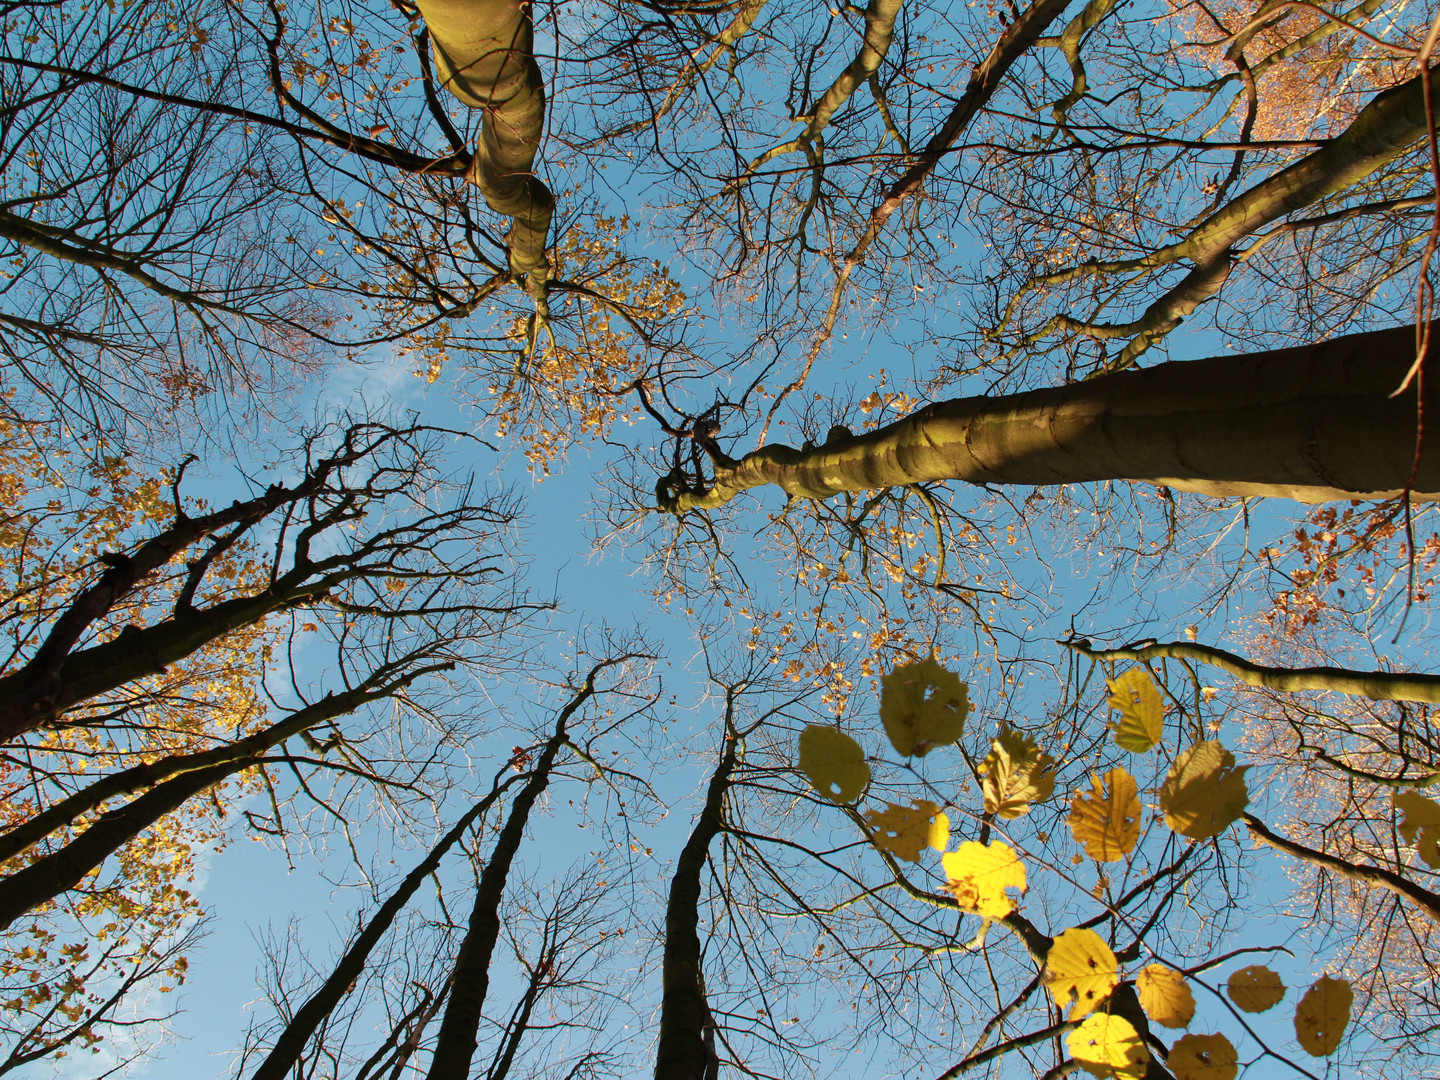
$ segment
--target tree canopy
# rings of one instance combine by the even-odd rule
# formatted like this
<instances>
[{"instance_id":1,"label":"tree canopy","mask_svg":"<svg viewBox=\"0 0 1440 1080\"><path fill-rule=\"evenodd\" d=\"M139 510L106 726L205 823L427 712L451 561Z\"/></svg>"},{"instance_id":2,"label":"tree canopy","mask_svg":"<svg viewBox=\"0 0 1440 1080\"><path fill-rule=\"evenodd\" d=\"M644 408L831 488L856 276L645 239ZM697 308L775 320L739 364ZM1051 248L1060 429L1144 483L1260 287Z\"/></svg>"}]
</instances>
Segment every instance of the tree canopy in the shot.
<instances>
[{"instance_id":1,"label":"tree canopy","mask_svg":"<svg viewBox=\"0 0 1440 1080\"><path fill-rule=\"evenodd\" d=\"M0 517L6 653L0 667L0 1068L100 1077L163 1068L175 1036L200 1039L235 1077L583 1077L1016 1076L1231 1080L1239 1074L1417 1076L1436 1067L1440 676L1430 643L1439 540L1433 266L1440 233L1434 5L1054 1L817 7L777 0L218 2L55 2L0 5ZM244 839L324 883L332 918L246 928L244 905L205 884ZM185 1014L185 994L214 953L253 1006L244 1017ZM555 596L532 584L583 556L630 589ZM427 389L352 393L367 370Z\"/></svg>"}]
</instances>

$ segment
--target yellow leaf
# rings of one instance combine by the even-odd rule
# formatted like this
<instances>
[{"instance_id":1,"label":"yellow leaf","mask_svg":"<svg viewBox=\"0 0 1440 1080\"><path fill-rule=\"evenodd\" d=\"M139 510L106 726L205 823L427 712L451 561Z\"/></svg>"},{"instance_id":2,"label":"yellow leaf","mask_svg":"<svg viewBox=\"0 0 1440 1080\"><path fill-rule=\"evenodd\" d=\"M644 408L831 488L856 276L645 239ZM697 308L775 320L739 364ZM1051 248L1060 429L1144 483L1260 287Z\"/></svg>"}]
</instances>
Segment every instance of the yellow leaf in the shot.
<instances>
[{"instance_id":1,"label":"yellow leaf","mask_svg":"<svg viewBox=\"0 0 1440 1080\"><path fill-rule=\"evenodd\" d=\"M1167 1065L1178 1080L1235 1080L1238 1074L1238 1055L1230 1041L1222 1034L1188 1034L1176 1041L1168 1054Z\"/></svg>"},{"instance_id":2,"label":"yellow leaf","mask_svg":"<svg viewBox=\"0 0 1440 1080\"><path fill-rule=\"evenodd\" d=\"M1053 794L1055 758L1040 750L1037 743L1027 735L1003 726L978 771L982 777L985 811L1004 819L1015 819L1029 812L1031 804L1044 801Z\"/></svg>"},{"instance_id":3,"label":"yellow leaf","mask_svg":"<svg viewBox=\"0 0 1440 1080\"><path fill-rule=\"evenodd\" d=\"M922 848L927 847L943 852L948 843L949 833L948 819L933 802L913 799L911 808L889 802L887 811L866 811L866 817L872 836L872 843L879 849L911 862L920 862Z\"/></svg>"},{"instance_id":4,"label":"yellow leaf","mask_svg":"<svg viewBox=\"0 0 1440 1080\"><path fill-rule=\"evenodd\" d=\"M1395 808L1405 814L1404 819L1398 824L1398 830L1406 843L1415 846L1420 857L1432 868L1440 869L1440 804L1414 791L1396 791L1394 798Z\"/></svg>"},{"instance_id":5,"label":"yellow leaf","mask_svg":"<svg viewBox=\"0 0 1440 1080\"><path fill-rule=\"evenodd\" d=\"M881 720L894 747L903 756L923 756L933 747L952 743L960 738L968 710L968 686L944 668L933 657L917 664L897 665L890 675L881 677Z\"/></svg>"},{"instance_id":6,"label":"yellow leaf","mask_svg":"<svg viewBox=\"0 0 1440 1080\"><path fill-rule=\"evenodd\" d=\"M1076 841L1083 845L1088 856L1098 862L1108 862L1122 860L1135 846L1139 838L1141 811L1137 784L1124 768L1116 767L1102 777L1092 774L1092 790L1079 789L1073 793L1069 824Z\"/></svg>"},{"instance_id":7,"label":"yellow leaf","mask_svg":"<svg viewBox=\"0 0 1440 1080\"><path fill-rule=\"evenodd\" d=\"M812 785L822 796L838 803L852 803L860 797L870 780L870 770L861 747L853 738L832 727L812 724L805 728L799 739L799 765Z\"/></svg>"},{"instance_id":8,"label":"yellow leaf","mask_svg":"<svg viewBox=\"0 0 1440 1080\"><path fill-rule=\"evenodd\" d=\"M1297 1007L1294 1024L1298 1041L1305 1051L1315 1057L1329 1056L1337 1050L1350 1017L1353 994L1349 983L1345 980L1321 976L1306 993Z\"/></svg>"},{"instance_id":9,"label":"yellow leaf","mask_svg":"<svg viewBox=\"0 0 1440 1080\"><path fill-rule=\"evenodd\" d=\"M1204 840L1218 835L1240 816L1248 804L1248 794L1244 781L1245 766L1235 769L1233 755L1213 739L1198 743L1180 754L1172 765L1160 792L1160 804L1167 825L1173 830L1193 840Z\"/></svg>"},{"instance_id":10,"label":"yellow leaf","mask_svg":"<svg viewBox=\"0 0 1440 1080\"><path fill-rule=\"evenodd\" d=\"M999 841L986 845L973 841L966 841L955 851L943 855L942 863L947 879L945 890L954 896L962 910L990 919L1003 918L1014 910L1015 902L1004 890L1014 888L1023 895L1026 889L1026 874L1024 865L1010 847Z\"/></svg>"},{"instance_id":11,"label":"yellow leaf","mask_svg":"<svg viewBox=\"0 0 1440 1080\"><path fill-rule=\"evenodd\" d=\"M1146 1014L1155 1023L1171 1028L1186 1028L1194 1017L1195 1003L1191 990L1180 972L1161 964L1153 964L1146 967L1136 980L1137 995Z\"/></svg>"},{"instance_id":12,"label":"yellow leaf","mask_svg":"<svg viewBox=\"0 0 1440 1080\"><path fill-rule=\"evenodd\" d=\"M1147 753L1159 742L1162 732L1163 708L1160 692L1149 672L1143 666L1131 669L1112 682L1106 681L1111 694L1108 702L1110 709L1120 711L1120 720L1108 726L1113 730L1116 744L1131 753Z\"/></svg>"},{"instance_id":13,"label":"yellow leaf","mask_svg":"<svg viewBox=\"0 0 1440 1080\"><path fill-rule=\"evenodd\" d=\"M1253 965L1234 971L1227 982L1227 991L1232 1001L1242 1010L1252 1013L1264 1012L1279 1002L1284 995L1285 987L1279 975L1267 967L1260 965Z\"/></svg>"},{"instance_id":14,"label":"yellow leaf","mask_svg":"<svg viewBox=\"0 0 1440 1080\"><path fill-rule=\"evenodd\" d=\"M1067 1019L1087 1015L1110 994L1119 981L1118 964L1112 950L1099 935L1090 929L1070 928L1054 939L1046 961L1047 971L1046 982L1057 1006L1068 1006Z\"/></svg>"},{"instance_id":15,"label":"yellow leaf","mask_svg":"<svg viewBox=\"0 0 1440 1080\"><path fill-rule=\"evenodd\" d=\"M1100 1013L1091 1016L1067 1036L1067 1047L1072 1058L1081 1063L1093 1076L1123 1080L1138 1080L1145 1075L1148 1067L1149 1053L1134 1026L1123 1017Z\"/></svg>"}]
</instances>

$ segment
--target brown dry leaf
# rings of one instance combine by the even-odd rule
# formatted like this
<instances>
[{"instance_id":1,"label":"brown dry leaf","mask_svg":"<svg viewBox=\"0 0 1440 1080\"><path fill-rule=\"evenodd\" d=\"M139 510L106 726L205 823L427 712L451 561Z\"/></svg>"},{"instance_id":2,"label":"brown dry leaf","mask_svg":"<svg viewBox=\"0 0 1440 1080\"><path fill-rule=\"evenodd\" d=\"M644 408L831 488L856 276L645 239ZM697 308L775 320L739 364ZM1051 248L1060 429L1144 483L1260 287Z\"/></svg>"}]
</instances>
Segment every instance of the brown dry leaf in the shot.
<instances>
[{"instance_id":1,"label":"brown dry leaf","mask_svg":"<svg viewBox=\"0 0 1440 1080\"><path fill-rule=\"evenodd\" d=\"M1191 990L1180 972L1161 964L1153 964L1146 967L1136 980L1137 995L1144 1010L1151 1021L1169 1028L1183 1029L1189 1025L1195 1014L1195 1002Z\"/></svg>"},{"instance_id":2,"label":"brown dry leaf","mask_svg":"<svg viewBox=\"0 0 1440 1080\"><path fill-rule=\"evenodd\" d=\"M1110 691L1109 708L1120 712L1120 720L1108 725L1114 733L1114 740L1121 748L1133 753L1147 753L1160 741L1163 728L1163 705L1160 692L1148 670L1137 666L1112 682L1107 679L1107 686Z\"/></svg>"},{"instance_id":3,"label":"brown dry leaf","mask_svg":"<svg viewBox=\"0 0 1440 1080\"><path fill-rule=\"evenodd\" d=\"M805 728L799 739L799 765L812 785L823 797L842 804L855 802L869 783L871 774L862 748L853 738L830 726L812 724Z\"/></svg>"},{"instance_id":4,"label":"brown dry leaf","mask_svg":"<svg viewBox=\"0 0 1440 1080\"><path fill-rule=\"evenodd\" d=\"M925 846L943 852L948 843L949 824L947 815L939 812L939 806L926 800L912 800L911 808L889 802L887 811L866 811L866 817L873 844L879 849L911 862L919 862Z\"/></svg>"},{"instance_id":5,"label":"brown dry leaf","mask_svg":"<svg viewBox=\"0 0 1440 1080\"><path fill-rule=\"evenodd\" d=\"M1094 1076L1119 1080L1140 1080L1147 1072L1150 1055L1134 1026L1121 1016L1099 1013L1091 1016L1067 1036L1067 1048L1072 1058L1080 1063Z\"/></svg>"},{"instance_id":6,"label":"brown dry leaf","mask_svg":"<svg viewBox=\"0 0 1440 1080\"><path fill-rule=\"evenodd\" d=\"M1103 939L1091 929L1071 928L1055 938L1047 957L1046 983L1057 1006L1068 1006L1067 1019L1088 1015L1119 983L1118 964L1113 952Z\"/></svg>"},{"instance_id":7,"label":"brown dry leaf","mask_svg":"<svg viewBox=\"0 0 1440 1080\"><path fill-rule=\"evenodd\" d=\"M1297 1039L1304 1050L1315 1058L1329 1056L1337 1050L1349 1021L1353 995L1350 985L1346 980L1321 976L1306 993L1297 1007L1294 1023Z\"/></svg>"},{"instance_id":8,"label":"brown dry leaf","mask_svg":"<svg viewBox=\"0 0 1440 1080\"><path fill-rule=\"evenodd\" d=\"M881 677L881 720L894 747L901 755L922 757L934 747L953 743L960 738L969 708L968 686L944 668L933 657L917 664L897 665L890 674Z\"/></svg>"},{"instance_id":9,"label":"brown dry leaf","mask_svg":"<svg viewBox=\"0 0 1440 1080\"><path fill-rule=\"evenodd\" d=\"M1238 1074L1238 1056L1234 1047L1223 1034L1188 1034L1176 1041L1168 1054L1167 1065L1178 1080L1235 1080Z\"/></svg>"},{"instance_id":10,"label":"brown dry leaf","mask_svg":"<svg viewBox=\"0 0 1440 1080\"><path fill-rule=\"evenodd\" d=\"M1217 741L1207 740L1190 747L1176 758L1160 791L1160 805L1169 828L1193 840L1204 840L1218 835L1241 816L1249 801L1243 775L1249 766L1235 767L1234 756Z\"/></svg>"},{"instance_id":11,"label":"brown dry leaf","mask_svg":"<svg viewBox=\"0 0 1440 1080\"><path fill-rule=\"evenodd\" d=\"M1116 767L1101 777L1092 773L1092 790L1079 789L1073 793L1069 825L1076 841L1084 846L1087 855L1098 862L1121 861L1135 846L1140 835L1141 809L1136 782L1124 768Z\"/></svg>"},{"instance_id":12,"label":"brown dry leaf","mask_svg":"<svg viewBox=\"0 0 1440 1080\"><path fill-rule=\"evenodd\" d=\"M982 777L985 811L1006 820L1014 819L1028 813L1033 803L1043 802L1053 794L1055 778L1054 772L1055 758L1041 750L1036 742L1027 735L1003 726L992 744L992 749L978 769Z\"/></svg>"},{"instance_id":13,"label":"brown dry leaf","mask_svg":"<svg viewBox=\"0 0 1440 1080\"><path fill-rule=\"evenodd\" d=\"M988 919L1003 918L1014 910L1015 902L1005 891L1012 888L1023 894L1026 890L1026 873L1024 865L1009 846L998 841L985 845L975 841L966 841L955 851L943 855L942 865L947 878L945 890L955 897L961 909Z\"/></svg>"},{"instance_id":14,"label":"brown dry leaf","mask_svg":"<svg viewBox=\"0 0 1440 1080\"><path fill-rule=\"evenodd\" d=\"M1279 975L1267 967L1260 965L1253 965L1234 971L1227 982L1227 991L1232 1001L1242 1010L1252 1013L1264 1012L1279 1002L1284 995L1285 987Z\"/></svg>"},{"instance_id":15,"label":"brown dry leaf","mask_svg":"<svg viewBox=\"0 0 1440 1080\"><path fill-rule=\"evenodd\" d=\"M1414 791L1406 790L1394 793L1394 807L1403 813L1404 817L1397 827L1406 843L1415 846L1418 853L1428 866L1440 870L1440 804Z\"/></svg>"}]
</instances>

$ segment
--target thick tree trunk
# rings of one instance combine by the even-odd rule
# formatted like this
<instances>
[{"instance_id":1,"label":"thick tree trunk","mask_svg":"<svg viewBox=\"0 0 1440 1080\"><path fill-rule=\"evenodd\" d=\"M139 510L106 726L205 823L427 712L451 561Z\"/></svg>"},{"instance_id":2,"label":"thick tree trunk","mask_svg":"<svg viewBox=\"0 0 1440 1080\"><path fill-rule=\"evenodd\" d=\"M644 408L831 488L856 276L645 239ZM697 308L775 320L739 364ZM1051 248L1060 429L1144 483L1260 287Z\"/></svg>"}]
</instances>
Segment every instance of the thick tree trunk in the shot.
<instances>
[{"instance_id":1,"label":"thick tree trunk","mask_svg":"<svg viewBox=\"0 0 1440 1080\"><path fill-rule=\"evenodd\" d=\"M1435 436L1426 439L1417 467L1417 393L1414 387L1392 398L1416 358L1413 326L1343 337L1311 346L1166 364L1139 371L1119 372L1071 385L994 398L968 398L933 404L893 424L858 437L841 434L811 451L770 444L736 461L721 459L708 492L679 491L668 477L656 488L661 508L677 512L721 506L743 491L774 483L795 498L823 499L835 494L946 480L995 485L1050 485L1115 480L1143 482L1207 495L1284 497L1307 503L1394 497L1410 486L1413 499L1440 500L1440 459ZM1440 391L1426 390L1426 416L1440 416Z\"/></svg>"},{"instance_id":2,"label":"thick tree trunk","mask_svg":"<svg viewBox=\"0 0 1440 1080\"><path fill-rule=\"evenodd\" d=\"M542 300L549 268L544 248L555 201L549 189L532 172L544 127L545 97L543 76L534 57L533 27L529 2L522 0L420 0L419 6L429 32L441 84L466 106L483 110L482 132L468 180L480 190L491 210L514 219L509 238L511 271L527 275L531 294Z\"/></svg>"},{"instance_id":3,"label":"thick tree trunk","mask_svg":"<svg viewBox=\"0 0 1440 1080\"><path fill-rule=\"evenodd\" d=\"M722 809L736 759L738 739L726 738L723 754L709 783L704 807L678 860L667 904L665 941L662 965L662 1002L655 1080L710 1080L714 1060L713 1037L707 1042L707 1030L714 1026L705 994L701 966L701 945L698 932L702 874L707 861L709 845L722 828Z\"/></svg>"}]
</instances>

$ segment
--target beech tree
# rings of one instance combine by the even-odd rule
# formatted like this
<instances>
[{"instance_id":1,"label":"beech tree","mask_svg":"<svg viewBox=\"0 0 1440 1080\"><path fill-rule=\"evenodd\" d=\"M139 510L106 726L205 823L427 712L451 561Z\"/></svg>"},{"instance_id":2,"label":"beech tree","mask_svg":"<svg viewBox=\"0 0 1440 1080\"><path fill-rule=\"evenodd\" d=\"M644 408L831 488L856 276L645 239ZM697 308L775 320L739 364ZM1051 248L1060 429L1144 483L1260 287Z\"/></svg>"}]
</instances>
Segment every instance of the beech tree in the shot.
<instances>
[{"instance_id":1,"label":"beech tree","mask_svg":"<svg viewBox=\"0 0 1440 1080\"><path fill-rule=\"evenodd\" d=\"M300 929L269 938L264 1014L245 1037L239 1075L605 1076L840 1075L856 1050L870 1073L1223 1077L1250 1066L1306 1074L1323 1057L1381 1076L1387 1044L1432 1054L1435 803L1424 626L1433 583L1429 269L1435 245L1430 14L1362 2L1342 12L1281 3L1134 10L1102 0L948 9L876 0L861 10L758 0L531 6L482 0L293 8L280 0L184 11L144 0L117 10L63 2L4 12L0 91L5 287L7 475L46 467L11 448L76 432L108 490L27 508L2 534L16 572L0 718L9 746L0 918L7 928L9 1069L77 1048L181 965L198 902L178 884L198 843L258 835L317 865L328 841L367 890L352 933L333 953ZM307 445L303 468L228 505L196 505L186 467L138 481L126 471L164 453L121 419L173 420L172 402L244 410L242 388L284 384L376 345L473 406L476 429L513 443L541 478L574 446L608 454L604 538L653 570L654 599L690 615L708 667L692 720L648 670L658 649L619 635L573 650L553 686L524 642L525 600L511 584L510 500L440 490L424 428L363 424ZM515 717L488 677L510 666L544 721ZM1296 921L1260 942L1250 932L1262 899ZM1250 895L1292 864L1308 875L1293 894ZM96 941L53 946L64 920Z\"/></svg>"}]
</instances>

